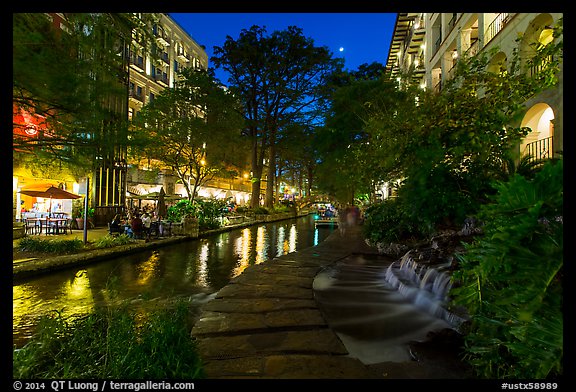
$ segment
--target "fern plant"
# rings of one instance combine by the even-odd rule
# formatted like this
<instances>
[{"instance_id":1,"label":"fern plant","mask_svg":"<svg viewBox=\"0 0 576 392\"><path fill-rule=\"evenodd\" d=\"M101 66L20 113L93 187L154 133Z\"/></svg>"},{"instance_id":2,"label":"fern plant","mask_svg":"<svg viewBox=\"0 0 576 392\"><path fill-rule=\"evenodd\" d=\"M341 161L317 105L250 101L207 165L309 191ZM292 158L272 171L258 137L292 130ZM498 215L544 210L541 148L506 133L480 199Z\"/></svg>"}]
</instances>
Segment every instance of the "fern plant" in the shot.
<instances>
[{"instance_id":1,"label":"fern plant","mask_svg":"<svg viewBox=\"0 0 576 392\"><path fill-rule=\"evenodd\" d=\"M493 202L483 206L478 215L484 226L484 235L469 244L464 244L465 252L458 256L460 268L452 274L457 283L451 293L454 303L466 307L472 318L465 339L466 358L475 369L479 377L503 379L542 379L562 375L563 345L562 278L563 260L563 161L548 161L531 180L516 174L507 182L496 183L497 194L493 198Z\"/></svg>"}]
</instances>

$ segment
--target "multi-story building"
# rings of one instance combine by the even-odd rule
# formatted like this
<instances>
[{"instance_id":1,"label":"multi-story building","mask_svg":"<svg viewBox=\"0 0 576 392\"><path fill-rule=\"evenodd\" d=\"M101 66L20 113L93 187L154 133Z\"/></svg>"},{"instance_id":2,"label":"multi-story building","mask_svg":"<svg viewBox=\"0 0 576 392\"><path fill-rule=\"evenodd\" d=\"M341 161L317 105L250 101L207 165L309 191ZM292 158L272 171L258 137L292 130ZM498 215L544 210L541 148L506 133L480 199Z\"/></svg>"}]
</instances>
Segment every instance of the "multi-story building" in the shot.
<instances>
[{"instance_id":1,"label":"multi-story building","mask_svg":"<svg viewBox=\"0 0 576 392\"><path fill-rule=\"evenodd\" d=\"M147 26L151 31L154 41L150 50L143 41L147 38L134 34L129 54L128 118L131 121L145 105L151 102L164 88L172 88L178 79L180 69L191 67L203 69L208 69L208 58L204 49L167 14L157 14L153 19L157 20L151 25ZM133 162L128 162L127 174L128 178L127 188L128 194L141 195L159 191L161 186L169 196L176 193L176 179L170 172L165 170L157 171L148 166L140 166ZM137 14L142 21L143 14Z\"/></svg>"},{"instance_id":2,"label":"multi-story building","mask_svg":"<svg viewBox=\"0 0 576 392\"><path fill-rule=\"evenodd\" d=\"M203 47L199 44L168 15L169 14L135 14L143 23L142 27L150 30L152 42L144 42L149 36L143 37L140 32L132 31L132 42L126 43L123 59L126 76L120 83L127 83L125 102L118 102L119 107L112 110L119 115L132 121L145 104L149 104L164 88L172 88L177 81L179 73L183 68L192 67L203 69L208 69L208 57ZM140 166L135 162L131 162L125 149L119 147L113 149L113 156L104 157L89 180L91 207L95 207L95 220L97 225L102 225L109 221L114 214L133 204L134 200L129 196L157 192L163 187L167 195L179 194L186 196L183 186L177 183L176 177L168 170L152 170L147 166ZM37 200L22 200L17 190L25 186L40 182L49 182L63 187L77 193L86 194L85 182L70 173L56 173L57 178L42 178L21 167L14 167L13 171L14 175L14 218L19 219L20 205L29 209L33 204L38 205ZM200 189L200 196L233 197L238 204L245 204L250 194L250 183L243 175L238 178L227 180L219 179L212 181ZM56 30L67 31L66 15L61 13L50 13L46 15ZM15 123L29 124L30 131L38 120L27 114L15 109ZM66 201L66 211L71 212L71 202ZM15 126L14 132L24 132Z\"/></svg>"},{"instance_id":3,"label":"multi-story building","mask_svg":"<svg viewBox=\"0 0 576 392\"><path fill-rule=\"evenodd\" d=\"M489 65L495 72L505 71L510 66L509 62L513 57L513 51L517 49L520 55L520 64L524 72L532 73L537 71L526 65L534 54L534 44L539 43L545 45L553 41L552 29L556 22L563 17L563 13L398 13L386 66L390 76L402 83L409 82L419 84L421 88L441 91L443 83L452 78L458 60L462 55L471 56L497 47L497 53L492 56ZM562 64L560 64L559 81L558 85L531 98L525 104L525 113L520 123L515 125L531 128L531 132L524 138L518 147L518 155L529 155L535 158L551 158L563 151L563 101ZM400 79L407 76L409 81Z\"/></svg>"},{"instance_id":4,"label":"multi-story building","mask_svg":"<svg viewBox=\"0 0 576 392\"><path fill-rule=\"evenodd\" d=\"M172 88L178 79L179 72L184 68L190 67L208 69L208 58L204 48L200 45L175 21L168 14L156 14L157 21L151 27L155 42L151 53L147 53L143 45L139 44L140 37L134 36L129 57L129 99L128 116L130 120L137 115L144 105L152 101L164 88ZM157 192L163 187L166 194L187 196L183 186L177 183L177 178L167 169L157 171L146 165L139 166L128 163L128 194L142 195ZM235 179L213 179L199 189L199 195L206 197L233 197L236 203L245 204L250 194L249 181L242 175ZM127 198L133 205L135 199Z\"/></svg>"}]
</instances>

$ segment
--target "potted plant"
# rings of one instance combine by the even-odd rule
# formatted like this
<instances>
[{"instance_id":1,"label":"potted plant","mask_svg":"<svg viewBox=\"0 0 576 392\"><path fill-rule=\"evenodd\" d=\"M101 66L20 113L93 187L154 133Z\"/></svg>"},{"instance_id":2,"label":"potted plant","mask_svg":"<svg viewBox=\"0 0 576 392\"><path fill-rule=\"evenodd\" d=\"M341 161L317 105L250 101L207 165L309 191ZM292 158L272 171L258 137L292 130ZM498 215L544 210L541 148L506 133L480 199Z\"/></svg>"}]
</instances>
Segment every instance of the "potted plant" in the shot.
<instances>
[{"instance_id":1,"label":"potted plant","mask_svg":"<svg viewBox=\"0 0 576 392\"><path fill-rule=\"evenodd\" d=\"M83 199L78 199L73 202L73 206L72 210L73 218L75 219L77 228L82 230L84 227L84 208ZM89 207L87 212L88 220L92 224L91 220L93 217L95 212L94 208Z\"/></svg>"}]
</instances>

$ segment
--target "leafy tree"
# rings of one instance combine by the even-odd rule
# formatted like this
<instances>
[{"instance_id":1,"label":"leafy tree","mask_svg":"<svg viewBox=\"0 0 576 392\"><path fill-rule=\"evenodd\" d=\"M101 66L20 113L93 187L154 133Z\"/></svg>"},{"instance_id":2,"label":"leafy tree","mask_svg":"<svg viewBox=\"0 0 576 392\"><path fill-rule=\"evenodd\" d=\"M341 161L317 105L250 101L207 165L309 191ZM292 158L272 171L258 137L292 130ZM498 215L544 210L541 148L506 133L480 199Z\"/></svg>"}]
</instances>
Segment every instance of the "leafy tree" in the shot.
<instances>
[{"instance_id":1,"label":"leafy tree","mask_svg":"<svg viewBox=\"0 0 576 392\"><path fill-rule=\"evenodd\" d=\"M232 167L242 167L244 163L242 141L240 137L243 121L235 109L238 101L217 83L212 70L206 71L200 69L186 68L180 72L180 79L173 88L164 90L150 103L143 108L133 123L136 129L134 141L135 145L131 152L135 159L145 160L152 166L171 169L179 178L187 191L189 199L193 201L200 186L217 175L223 175Z\"/></svg>"},{"instance_id":2,"label":"leafy tree","mask_svg":"<svg viewBox=\"0 0 576 392\"><path fill-rule=\"evenodd\" d=\"M376 183L383 175L380 165L382 143L379 135L373 135L366 126L372 113L378 110L385 111L398 107L402 93L396 91L395 85L381 77L382 66L375 64L360 66L358 71L338 74L332 80L333 90L330 96L330 108L327 114L324 127L320 128L315 139L315 148L318 152L317 178L320 189L344 203L352 203L357 193L370 193Z\"/></svg>"},{"instance_id":3,"label":"leafy tree","mask_svg":"<svg viewBox=\"0 0 576 392\"><path fill-rule=\"evenodd\" d=\"M127 71L126 53L131 41L132 33L139 25L132 14L86 13L76 13L66 14L65 29L55 28L45 13L14 13L13 18L13 93L14 129L19 130L27 126L28 121L20 122L20 118L33 118L37 120L36 135L30 137L20 132L15 132L13 140L15 164L34 166L44 163L66 167L86 174L98 161L96 157L107 159L126 143L127 119L123 105L126 95ZM33 154L33 160L24 152Z\"/></svg>"},{"instance_id":4,"label":"leafy tree","mask_svg":"<svg viewBox=\"0 0 576 392\"><path fill-rule=\"evenodd\" d=\"M534 57L527 67L537 66L546 77L534 76L522 69L516 52L512 59L507 72L492 72L488 66L493 51L485 52L470 58L462 58L458 61L454 78L445 83L440 93L406 90L414 102L392 110L390 106L381 106L372 112L366 126L373 139L382 141L381 155L376 160L386 163L382 171L396 174L403 182L397 195L405 200L402 204L415 222L419 222L423 232L432 231L439 225L460 224L466 216L474 214L494 191L491 184L495 178L500 178L511 169L509 162L516 159L513 150L530 129L517 126L525 110L524 105L527 99L557 83L556 75L562 52L562 42L536 48Z\"/></svg>"},{"instance_id":5,"label":"leafy tree","mask_svg":"<svg viewBox=\"0 0 576 392\"><path fill-rule=\"evenodd\" d=\"M251 206L259 206L261 180L263 175L265 157L268 164L266 198L266 206L272 208L276 166L277 145L280 135L288 125L296 121L312 123L317 115L316 107L322 102L324 84L328 77L342 66L342 59L334 59L326 47L315 47L312 39L304 37L300 28L291 25L285 31L276 31L268 36L265 27L254 26L242 30L237 41L228 35L223 46L214 48L215 56L211 59L217 68L222 68L230 74L230 88L233 93L242 103L242 113L246 120L245 135L249 138L251 147L252 190Z\"/></svg>"}]
</instances>

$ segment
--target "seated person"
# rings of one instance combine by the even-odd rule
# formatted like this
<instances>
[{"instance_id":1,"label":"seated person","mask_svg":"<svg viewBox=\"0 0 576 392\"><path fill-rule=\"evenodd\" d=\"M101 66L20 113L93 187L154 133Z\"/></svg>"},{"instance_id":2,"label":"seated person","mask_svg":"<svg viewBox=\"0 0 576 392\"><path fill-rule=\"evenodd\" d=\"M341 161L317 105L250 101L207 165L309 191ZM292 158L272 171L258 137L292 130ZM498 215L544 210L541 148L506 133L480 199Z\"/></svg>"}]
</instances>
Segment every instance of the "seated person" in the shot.
<instances>
[{"instance_id":1,"label":"seated person","mask_svg":"<svg viewBox=\"0 0 576 392\"><path fill-rule=\"evenodd\" d=\"M110 234L117 233L122 233L121 226L120 227L121 223L120 215L118 214L116 214L111 222L109 226L109 232Z\"/></svg>"},{"instance_id":2,"label":"seated person","mask_svg":"<svg viewBox=\"0 0 576 392\"><path fill-rule=\"evenodd\" d=\"M142 238L143 230L143 222L139 214L135 214L130 223L134 238Z\"/></svg>"}]
</instances>

